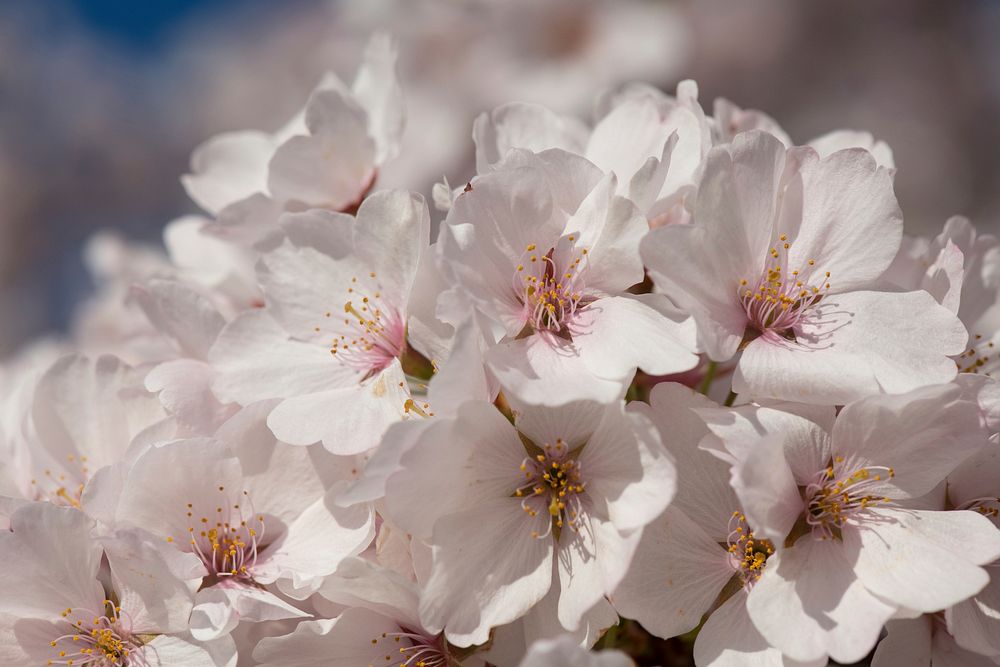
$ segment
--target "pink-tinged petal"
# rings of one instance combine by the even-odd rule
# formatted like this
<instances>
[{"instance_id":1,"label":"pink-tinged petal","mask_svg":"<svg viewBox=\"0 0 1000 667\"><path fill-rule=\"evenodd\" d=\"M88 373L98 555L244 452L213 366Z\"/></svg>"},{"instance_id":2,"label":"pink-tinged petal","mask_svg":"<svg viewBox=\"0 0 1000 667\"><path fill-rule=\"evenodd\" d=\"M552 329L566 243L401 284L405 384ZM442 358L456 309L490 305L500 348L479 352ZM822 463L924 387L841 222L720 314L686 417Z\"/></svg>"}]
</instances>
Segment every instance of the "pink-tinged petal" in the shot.
<instances>
[{"instance_id":1,"label":"pink-tinged petal","mask_svg":"<svg viewBox=\"0 0 1000 667\"><path fill-rule=\"evenodd\" d=\"M611 408L604 411L604 416L578 457L587 485L588 496L594 497L595 508L601 517L606 517L621 532L639 529L661 514L675 494L677 474L672 458L663 446L661 437L649 418L638 412L621 413L618 409Z\"/></svg>"},{"instance_id":2,"label":"pink-tinged petal","mask_svg":"<svg viewBox=\"0 0 1000 667\"><path fill-rule=\"evenodd\" d=\"M693 351L695 346L693 322L672 307L662 295L648 294L636 296L619 296L600 299L587 306L574 321L573 328L580 332L572 338L585 365L593 374L605 378L623 378L639 368L651 375L664 375L681 372L695 367L700 361Z\"/></svg>"},{"instance_id":3,"label":"pink-tinged petal","mask_svg":"<svg viewBox=\"0 0 1000 667\"><path fill-rule=\"evenodd\" d=\"M872 667L896 667L896 665L904 665L916 667L931 667L933 621L930 617L922 616L914 619L892 620L886 624L887 635L879 644L872 659Z\"/></svg>"},{"instance_id":4,"label":"pink-tinged petal","mask_svg":"<svg viewBox=\"0 0 1000 667\"><path fill-rule=\"evenodd\" d=\"M418 608L419 602L419 588L416 583L405 577L363 558L347 558L341 564L335 574L327 578L318 593L328 600L351 607L361 607L379 613L397 620L407 627L419 628Z\"/></svg>"},{"instance_id":5,"label":"pink-tinged petal","mask_svg":"<svg viewBox=\"0 0 1000 667\"><path fill-rule=\"evenodd\" d=\"M305 120L311 134L307 136L293 136L276 149L268 164L268 187L275 199L301 207L325 207L335 210L343 210L359 202L374 178L376 145L369 135L367 112L338 90L317 90L307 103Z\"/></svg>"},{"instance_id":6,"label":"pink-tinged petal","mask_svg":"<svg viewBox=\"0 0 1000 667\"><path fill-rule=\"evenodd\" d=\"M240 131L220 134L200 145L191 155L191 169L193 173L182 176L181 180L189 196L208 212L216 213L227 205L257 193L267 191L267 165L275 149L275 144L272 138L265 133L253 131Z\"/></svg>"},{"instance_id":7,"label":"pink-tinged petal","mask_svg":"<svg viewBox=\"0 0 1000 667\"><path fill-rule=\"evenodd\" d=\"M845 546L858 553L854 571L868 590L886 600L905 608L928 613L942 610L976 594L989 583L989 574L981 566L1000 557L1000 532L985 516L969 511L936 512L877 508L868 510L869 515L857 521L857 525L843 531Z\"/></svg>"},{"instance_id":8,"label":"pink-tinged petal","mask_svg":"<svg viewBox=\"0 0 1000 667\"><path fill-rule=\"evenodd\" d=\"M635 549L641 536L641 531L634 531L628 535L623 535L610 523L592 517L581 523L579 530L565 530L561 533L555 554L557 566L558 582L552 582L559 587L559 598L557 608L557 618L562 627L570 631L578 630L582 620L591 609L617 586L627 571Z\"/></svg>"},{"instance_id":9,"label":"pink-tinged petal","mask_svg":"<svg viewBox=\"0 0 1000 667\"><path fill-rule=\"evenodd\" d=\"M656 285L696 319L699 329L699 341L713 360L723 361L735 355L748 321L746 312L739 300L740 280L753 280L762 269L777 210L776 198L785 168L785 147L775 138L760 132L738 134L731 145L714 148L708 155L695 206L696 225L672 225L655 229L642 241L641 254Z\"/></svg>"},{"instance_id":10,"label":"pink-tinged petal","mask_svg":"<svg viewBox=\"0 0 1000 667\"><path fill-rule=\"evenodd\" d=\"M57 360L40 379L35 394L32 415L40 446L60 465L66 469L68 480L78 480L84 467L92 471L122 460L130 442L143 429L162 420L165 414L155 397L144 390L140 373L117 357L106 355L94 359L79 355L70 355Z\"/></svg>"},{"instance_id":11,"label":"pink-tinged petal","mask_svg":"<svg viewBox=\"0 0 1000 667\"><path fill-rule=\"evenodd\" d=\"M945 612L945 617L948 629L959 646L983 655L1000 656L1000 578L991 570L991 582L973 598L959 603Z\"/></svg>"},{"instance_id":12,"label":"pink-tinged petal","mask_svg":"<svg viewBox=\"0 0 1000 667\"><path fill-rule=\"evenodd\" d=\"M196 591L207 572L200 559L193 554L179 551L174 544L165 542L161 537L133 529L120 531L101 539L111 570L113 589L118 593L121 606L128 611L134 632L172 633L186 631Z\"/></svg>"},{"instance_id":13,"label":"pink-tinged petal","mask_svg":"<svg viewBox=\"0 0 1000 667\"><path fill-rule=\"evenodd\" d=\"M397 155L405 123L405 114L403 94L396 70L398 54L396 44L387 34L373 34L365 50L364 59L359 68L351 88L354 97L367 112L369 133L374 140L376 148L375 159L377 164L381 164Z\"/></svg>"},{"instance_id":14,"label":"pink-tinged petal","mask_svg":"<svg viewBox=\"0 0 1000 667\"><path fill-rule=\"evenodd\" d=\"M386 511L394 523L417 538L427 540L432 536L435 521L449 513L462 510L466 488L453 483L454 473L452 467L440 465L442 461L467 461L474 449L469 437L456 427L452 420L434 420L426 423L404 423L394 426L386 435L386 446L405 449L399 455L399 474L388 473L385 487ZM489 442L514 452L520 446L513 428L507 423L508 433L496 432ZM485 405L481 412L488 414Z\"/></svg>"},{"instance_id":15,"label":"pink-tinged petal","mask_svg":"<svg viewBox=\"0 0 1000 667\"><path fill-rule=\"evenodd\" d=\"M211 641L229 633L241 622L254 622L295 618L309 618L309 614L290 605L274 594L263 589L236 583L224 582L204 589L197 593L190 620L191 635L198 641Z\"/></svg>"},{"instance_id":16,"label":"pink-tinged petal","mask_svg":"<svg viewBox=\"0 0 1000 667\"><path fill-rule=\"evenodd\" d=\"M59 507L43 502L21 506L11 517L11 532L0 533L0 559L5 565L0 571L0 586L4 592L0 599L0 612L22 618L34 617L48 619L68 608L99 608L105 596L97 577L102 555L101 545L90 537L94 522L77 509Z\"/></svg>"},{"instance_id":17,"label":"pink-tinged petal","mask_svg":"<svg viewBox=\"0 0 1000 667\"><path fill-rule=\"evenodd\" d=\"M850 149L837 152L822 160L807 155L798 173L789 183L779 225L780 231L787 234L790 243L787 264L792 267L805 267L810 259L814 261L813 270L819 274L830 272L829 281L834 292L844 292L858 289L879 277L889 266L898 251L902 234L902 215L893 192L892 178L888 170L878 168L870 153L861 149ZM800 206L789 205L788 201L798 201Z\"/></svg>"},{"instance_id":18,"label":"pink-tinged petal","mask_svg":"<svg viewBox=\"0 0 1000 667\"><path fill-rule=\"evenodd\" d=\"M137 653L136 662L149 667L171 667L182 664L186 667L235 667L237 660L237 648L232 638L228 636L205 642L199 642L187 633L180 635L161 635L153 638L149 643L142 646Z\"/></svg>"},{"instance_id":19,"label":"pink-tinged petal","mask_svg":"<svg viewBox=\"0 0 1000 667\"><path fill-rule=\"evenodd\" d=\"M942 248L935 262L928 268L920 287L929 293L942 305L957 314L959 310L962 294L962 286L965 258L960 249L949 240L944 248Z\"/></svg>"},{"instance_id":20,"label":"pink-tinged petal","mask_svg":"<svg viewBox=\"0 0 1000 667\"><path fill-rule=\"evenodd\" d=\"M409 393L397 360L389 368L359 385L286 398L268 416L268 425L279 439L290 444L305 445L321 442L331 452L340 455L358 454L373 449L389 426L403 418Z\"/></svg>"},{"instance_id":21,"label":"pink-tinged petal","mask_svg":"<svg viewBox=\"0 0 1000 667\"><path fill-rule=\"evenodd\" d=\"M430 220L426 203L421 195L402 190L388 190L375 193L367 197L359 208L354 229L354 247L359 259L372 267L368 270L376 272L384 292L398 295L399 306L404 306L410 294L422 255L429 246Z\"/></svg>"},{"instance_id":22,"label":"pink-tinged petal","mask_svg":"<svg viewBox=\"0 0 1000 667\"><path fill-rule=\"evenodd\" d=\"M773 433L754 443L752 451L738 457L731 470L731 483L748 522L756 534L769 540L780 548L805 507L794 476L785 458L785 436L781 433Z\"/></svg>"},{"instance_id":23,"label":"pink-tinged petal","mask_svg":"<svg viewBox=\"0 0 1000 667\"><path fill-rule=\"evenodd\" d=\"M717 407L711 400L682 385L671 383L659 383L651 391L649 409L639 402L630 403L629 409L644 413L654 422L667 449L674 459L677 473L677 496L672 503L699 525L715 541L725 543L729 532L728 524L733 512L739 508L739 502L729 483L730 466L715 456L698 448L699 444L710 431L694 409Z\"/></svg>"},{"instance_id":24,"label":"pink-tinged petal","mask_svg":"<svg viewBox=\"0 0 1000 667\"><path fill-rule=\"evenodd\" d=\"M927 387L902 395L869 397L846 406L841 412L833 429L833 454L844 459L834 464L835 471L849 475L862 468L876 466L893 468L893 475L884 475L884 483L873 491L878 495L900 498L919 497L930 491L962 462L982 449L989 436L979 421L977 405L963 398L959 388L952 384Z\"/></svg>"},{"instance_id":25,"label":"pink-tinged petal","mask_svg":"<svg viewBox=\"0 0 1000 667\"><path fill-rule=\"evenodd\" d=\"M557 639L539 641L533 644L531 648L520 667L631 667L634 663L627 655L619 651L603 651L599 653L589 652L568 637L561 637Z\"/></svg>"},{"instance_id":26,"label":"pink-tinged petal","mask_svg":"<svg viewBox=\"0 0 1000 667\"><path fill-rule=\"evenodd\" d=\"M956 643L954 638L945 631L939 631L934 633L932 640L931 663L934 667L994 667L998 664L996 656L986 656L967 650Z\"/></svg>"},{"instance_id":27,"label":"pink-tinged petal","mask_svg":"<svg viewBox=\"0 0 1000 667\"><path fill-rule=\"evenodd\" d=\"M782 654L765 640L754 626L747 612L746 593L738 591L709 616L699 633L694 646L695 664L717 667L816 667L826 664L826 660L799 662L783 658Z\"/></svg>"},{"instance_id":28,"label":"pink-tinged petal","mask_svg":"<svg viewBox=\"0 0 1000 667\"><path fill-rule=\"evenodd\" d=\"M458 196L445 221L450 233L441 233L443 271L449 279L461 285L475 304L485 315L502 324L510 335L516 335L524 325L523 306L518 299L514 286L516 266L530 264L531 248L536 249L535 257L553 247L561 235L565 223L553 200L552 188L541 165L536 162L529 165L506 169L475 178L471 189Z\"/></svg>"},{"instance_id":29,"label":"pink-tinged petal","mask_svg":"<svg viewBox=\"0 0 1000 667\"><path fill-rule=\"evenodd\" d=\"M207 437L174 441L151 447L138 458L127 473L117 509L116 518L120 525L141 528L162 539L170 537L175 545L182 545L186 542L190 527L202 518L214 517L221 501L228 498L225 489L236 498L243 491L242 474L238 460L225 444Z\"/></svg>"},{"instance_id":30,"label":"pink-tinged petal","mask_svg":"<svg viewBox=\"0 0 1000 667\"><path fill-rule=\"evenodd\" d=\"M263 639L254 650L254 659L263 667L352 667L379 663L390 664L386 656L399 657L400 644L390 638L386 641L382 634L399 633L401 629L392 619L365 609L356 608L347 610L335 619L301 622L291 634Z\"/></svg>"},{"instance_id":31,"label":"pink-tinged petal","mask_svg":"<svg viewBox=\"0 0 1000 667\"><path fill-rule=\"evenodd\" d=\"M791 658L804 661L825 659L828 655L845 664L861 660L876 645L882 625L894 614L895 608L871 594L852 572L848 551L839 541L815 539L807 535L797 541L794 545L779 552L769 558L762 575L747 598L747 610L755 626L769 642Z\"/></svg>"},{"instance_id":32,"label":"pink-tinged petal","mask_svg":"<svg viewBox=\"0 0 1000 667\"><path fill-rule=\"evenodd\" d=\"M483 499L469 510L443 517L435 525L432 539L434 564L431 576L426 584L420 607L422 623L430 630L444 630L450 642L459 647L484 643L488 639L490 628L513 621L523 615L546 594L552 583L553 544L551 539L532 537L539 524L523 510L519 499L513 498Z\"/></svg>"},{"instance_id":33,"label":"pink-tinged petal","mask_svg":"<svg viewBox=\"0 0 1000 667\"><path fill-rule=\"evenodd\" d=\"M825 158L839 151L852 148L861 148L871 153L879 167L884 167L890 170L894 169L893 153L890 147L883 141L876 141L871 133L862 131L848 130L835 130L808 141L808 145L816 151L820 158Z\"/></svg>"},{"instance_id":34,"label":"pink-tinged petal","mask_svg":"<svg viewBox=\"0 0 1000 667\"><path fill-rule=\"evenodd\" d=\"M902 393L925 385L946 383L956 375L955 362L948 357L963 351L967 335L960 321L925 292L894 293L872 292L853 292L825 297L795 332L795 341L768 334L754 340L745 349L733 379L733 391L763 398L774 398L818 404L844 404L867 395L882 393Z\"/></svg>"},{"instance_id":35,"label":"pink-tinged petal","mask_svg":"<svg viewBox=\"0 0 1000 667\"><path fill-rule=\"evenodd\" d=\"M613 605L623 616L636 620L658 637L667 638L682 634L696 627L719 593L735 573L729 562L729 553L683 513L675 508L668 508L659 518L645 528L627 573L611 597Z\"/></svg>"},{"instance_id":36,"label":"pink-tinged petal","mask_svg":"<svg viewBox=\"0 0 1000 667\"><path fill-rule=\"evenodd\" d=\"M354 297L348 290L358 287L355 280L365 278L375 269L353 254L355 219L347 215L319 209L285 215L280 218L281 235L262 254L256 271L269 311L288 333L297 339L329 345L327 330L331 324L342 321L345 316L344 305Z\"/></svg>"},{"instance_id":37,"label":"pink-tinged petal","mask_svg":"<svg viewBox=\"0 0 1000 667\"><path fill-rule=\"evenodd\" d=\"M752 454L756 441L769 434L780 433L784 435L784 452L785 458L798 484L804 485L811 481L815 472L828 464L831 454L829 433L833 428L836 412L833 406L808 405L797 403L771 402L764 405L747 405L728 409L716 408L700 408L696 411L715 435L721 438L730 454L737 458L744 458Z\"/></svg>"},{"instance_id":38,"label":"pink-tinged petal","mask_svg":"<svg viewBox=\"0 0 1000 667\"><path fill-rule=\"evenodd\" d=\"M219 400L247 405L260 400L296 396L354 384L356 375L354 370L338 362L325 347L290 339L288 335L265 310L249 312L237 318L226 327L210 351L209 358L218 373L212 388Z\"/></svg>"},{"instance_id":39,"label":"pink-tinged petal","mask_svg":"<svg viewBox=\"0 0 1000 667\"><path fill-rule=\"evenodd\" d=\"M624 102L615 108L596 125L587 144L584 155L606 173L614 173L622 184L627 184L642 167L649 157L660 157L663 153L664 145L677 127L662 118L655 102L649 99L635 99Z\"/></svg>"},{"instance_id":40,"label":"pink-tinged petal","mask_svg":"<svg viewBox=\"0 0 1000 667\"><path fill-rule=\"evenodd\" d=\"M604 403L613 402L623 396L629 377L606 379L596 376L587 368L575 344L564 339L544 334L534 334L522 339L504 342L487 351L486 360L488 366L506 392L513 395L518 400L530 404L555 406L578 400L592 400Z\"/></svg>"},{"instance_id":41,"label":"pink-tinged petal","mask_svg":"<svg viewBox=\"0 0 1000 667\"><path fill-rule=\"evenodd\" d=\"M170 280L154 279L141 286L134 286L131 291L132 296L140 306L156 329L174 340L183 356L204 359L225 324L225 320L207 298L192 288L182 283Z\"/></svg>"},{"instance_id":42,"label":"pink-tinged petal","mask_svg":"<svg viewBox=\"0 0 1000 667\"><path fill-rule=\"evenodd\" d=\"M145 379L146 389L156 394L165 410L180 423L189 428L195 433L204 434L210 433L235 411L236 407L232 405L225 405L217 399L212 389L216 376L215 370L209 363L193 359L178 359L159 364L148 373Z\"/></svg>"},{"instance_id":43,"label":"pink-tinged petal","mask_svg":"<svg viewBox=\"0 0 1000 667\"><path fill-rule=\"evenodd\" d=\"M285 531L279 539L265 548L258 554L258 564L253 567L254 578L263 584L282 579L289 579L294 587L300 588L333 573L342 560L360 553L367 548L375 536L374 512L370 505L361 504L345 508L333 504L346 483L342 482L331 487L327 493L302 510L300 515L285 526Z\"/></svg>"},{"instance_id":44,"label":"pink-tinged petal","mask_svg":"<svg viewBox=\"0 0 1000 667\"><path fill-rule=\"evenodd\" d=\"M404 454L419 443L424 431L431 428L451 429L449 424L440 420L408 420L391 425L384 434L381 442L368 458L358 479L347 486L336 500L338 505L346 506L378 500L386 495L388 480L396 473L403 470L401 460ZM426 532L429 536L429 527Z\"/></svg>"},{"instance_id":45,"label":"pink-tinged petal","mask_svg":"<svg viewBox=\"0 0 1000 667\"><path fill-rule=\"evenodd\" d=\"M650 229L647 220L631 201L615 195L615 179L612 174L604 178L590 191L566 224L564 234L574 238L575 246L589 249L586 258L587 265L583 273L588 289L612 294L624 291L643 280L644 276L639 250L640 241Z\"/></svg>"},{"instance_id":46,"label":"pink-tinged petal","mask_svg":"<svg viewBox=\"0 0 1000 667\"><path fill-rule=\"evenodd\" d=\"M515 102L500 106L488 113L483 113L477 117L473 126L473 136L476 147L476 165L478 174L485 174L501 161L512 148L521 148L537 153L550 148L558 148L582 154L587 135L587 128L578 120L572 117L559 115L540 105Z\"/></svg>"}]
</instances>

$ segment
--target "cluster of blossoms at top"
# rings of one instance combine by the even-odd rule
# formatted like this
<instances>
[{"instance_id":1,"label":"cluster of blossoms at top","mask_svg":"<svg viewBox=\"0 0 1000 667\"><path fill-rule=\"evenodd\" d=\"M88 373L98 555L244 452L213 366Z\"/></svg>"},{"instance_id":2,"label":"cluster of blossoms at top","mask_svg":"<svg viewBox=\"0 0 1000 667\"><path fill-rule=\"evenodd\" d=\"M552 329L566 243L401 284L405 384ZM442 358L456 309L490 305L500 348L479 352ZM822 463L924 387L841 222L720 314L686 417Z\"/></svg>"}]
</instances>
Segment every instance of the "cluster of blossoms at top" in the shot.
<instances>
[{"instance_id":1,"label":"cluster of blossoms at top","mask_svg":"<svg viewBox=\"0 0 1000 667\"><path fill-rule=\"evenodd\" d=\"M173 221L165 231L166 254L101 237L87 251L101 288L80 314L71 342L35 343L0 369L0 661L3 665L385 667L618 667L632 664L623 652L589 650L612 645L621 625L664 639L688 634L698 666L849 664L873 652L875 665L1000 665L1000 392L991 376L1000 329L1000 242L956 216L935 239L906 238L894 191L890 149L865 133L836 131L799 147L768 116L719 100L707 115L688 80L672 96L638 84L601 95L591 124L518 102L485 113L475 122L476 171L462 187L435 187L436 231L423 196L379 187L379 168L396 155L405 116L392 43L373 40L352 85L327 76L297 116L276 133L236 132L215 137L196 150L184 186L207 214Z\"/></svg>"}]
</instances>

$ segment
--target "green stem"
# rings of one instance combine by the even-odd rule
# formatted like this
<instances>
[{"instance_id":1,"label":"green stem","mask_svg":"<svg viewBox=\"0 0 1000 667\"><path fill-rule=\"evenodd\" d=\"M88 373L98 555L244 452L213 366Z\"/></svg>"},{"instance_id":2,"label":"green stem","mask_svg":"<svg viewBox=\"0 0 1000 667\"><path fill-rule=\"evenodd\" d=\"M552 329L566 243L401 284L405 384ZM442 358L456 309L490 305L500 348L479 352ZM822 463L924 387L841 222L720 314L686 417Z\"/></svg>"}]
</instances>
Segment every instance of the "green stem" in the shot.
<instances>
[{"instance_id":1,"label":"green stem","mask_svg":"<svg viewBox=\"0 0 1000 667\"><path fill-rule=\"evenodd\" d=\"M731 407L734 403L738 395L734 391L730 391L724 403L725 407Z\"/></svg>"},{"instance_id":2,"label":"green stem","mask_svg":"<svg viewBox=\"0 0 1000 667\"><path fill-rule=\"evenodd\" d=\"M620 619L618 624L610 627L601 638L597 644L596 648L603 650L615 648L616 647L621 629L622 620Z\"/></svg>"},{"instance_id":3,"label":"green stem","mask_svg":"<svg viewBox=\"0 0 1000 667\"><path fill-rule=\"evenodd\" d=\"M717 370L717 362L710 360L706 369L705 374L699 386L697 391L703 395L707 395Z\"/></svg>"}]
</instances>

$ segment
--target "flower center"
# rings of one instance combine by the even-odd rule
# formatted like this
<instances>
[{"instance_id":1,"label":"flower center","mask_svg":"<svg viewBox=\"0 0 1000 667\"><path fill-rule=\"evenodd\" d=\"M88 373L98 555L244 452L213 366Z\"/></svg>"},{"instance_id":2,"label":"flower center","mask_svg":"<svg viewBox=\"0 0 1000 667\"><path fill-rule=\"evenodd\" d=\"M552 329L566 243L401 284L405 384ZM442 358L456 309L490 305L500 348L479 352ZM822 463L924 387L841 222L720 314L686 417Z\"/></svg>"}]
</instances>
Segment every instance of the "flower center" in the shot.
<instances>
[{"instance_id":1,"label":"flower center","mask_svg":"<svg viewBox=\"0 0 1000 667\"><path fill-rule=\"evenodd\" d=\"M131 664L129 658L141 643L131 633L131 619L121 609L110 600L104 600L106 612L97 613L84 609L68 608L59 614L68 626L66 633L48 642L54 653L53 657L47 660L47 665L99 665L103 667L122 666Z\"/></svg>"},{"instance_id":2,"label":"flower center","mask_svg":"<svg viewBox=\"0 0 1000 667\"><path fill-rule=\"evenodd\" d=\"M401 357L405 351L406 332L404 316L384 299L382 285L377 281L376 272L371 272L363 280L353 277L347 291L347 299L343 307L344 316L342 320L329 311L324 314L330 324L313 328L319 334L326 329L330 337L330 353L339 361L367 375L383 370L396 358Z\"/></svg>"},{"instance_id":3,"label":"flower center","mask_svg":"<svg viewBox=\"0 0 1000 667\"><path fill-rule=\"evenodd\" d=\"M518 263L512 280L515 294L523 305L526 325L537 331L564 333L584 298L584 283L582 275L586 265L583 261L588 254L588 249L582 249L577 253L571 253L565 262L560 262L555 248L543 253L538 252L536 244L528 244ZM577 238L570 235L567 240L572 244Z\"/></svg>"},{"instance_id":4,"label":"flower center","mask_svg":"<svg viewBox=\"0 0 1000 667\"><path fill-rule=\"evenodd\" d=\"M440 636L431 636L401 628L399 633L382 633L370 641L376 652L368 666L382 665L386 667L446 667L451 664L446 645Z\"/></svg>"},{"instance_id":5,"label":"flower center","mask_svg":"<svg viewBox=\"0 0 1000 667\"><path fill-rule=\"evenodd\" d=\"M80 508L83 491L90 475L87 456L66 455L67 464L63 470L54 473L50 468L43 469L41 477L31 479L31 485L34 492L34 500L48 502L59 506Z\"/></svg>"},{"instance_id":6,"label":"flower center","mask_svg":"<svg viewBox=\"0 0 1000 667\"><path fill-rule=\"evenodd\" d=\"M889 498L873 492L883 485L884 481L894 477L894 471L891 467L873 466L859 468L850 473L838 476L833 464L817 473L812 482L806 486L805 495L808 506L806 517L807 523L825 539L839 536L839 529L846 520L872 506L892 502ZM834 463L842 463L844 458L837 456Z\"/></svg>"},{"instance_id":7,"label":"flower center","mask_svg":"<svg viewBox=\"0 0 1000 667\"><path fill-rule=\"evenodd\" d=\"M830 288L830 271L814 277L815 260L808 259L805 266L792 270L788 268L788 251L791 245L787 240L787 235L783 234L779 237L780 243L770 249L768 261L763 273L755 284L741 278L738 289L738 297L747 315L749 328L760 334L774 333L783 337L793 336L792 331L814 305L820 302Z\"/></svg>"},{"instance_id":8,"label":"flower center","mask_svg":"<svg viewBox=\"0 0 1000 667\"><path fill-rule=\"evenodd\" d=\"M985 496L968 501L955 508L957 510L968 510L977 512L988 518L993 519L1000 518L1000 497Z\"/></svg>"},{"instance_id":9,"label":"flower center","mask_svg":"<svg viewBox=\"0 0 1000 667\"><path fill-rule=\"evenodd\" d=\"M742 579L744 588L749 589L759 580L767 560L774 552L774 548L771 542L765 539L757 539L747 523L745 515L738 511L734 511L730 519L729 525L730 531L727 541L727 550L730 555L730 562L733 568Z\"/></svg>"},{"instance_id":10,"label":"flower center","mask_svg":"<svg viewBox=\"0 0 1000 667\"><path fill-rule=\"evenodd\" d=\"M224 485L217 487L221 497L215 507L197 508L192 502L186 505L190 551L199 557L209 572L209 578L221 578L234 577L248 581L252 580L252 570L257 560L265 533L264 515L255 513L248 492L242 491L242 503L233 503L226 494ZM167 542L174 542L173 537L167 537Z\"/></svg>"},{"instance_id":11,"label":"flower center","mask_svg":"<svg viewBox=\"0 0 1000 667\"><path fill-rule=\"evenodd\" d=\"M585 492L585 484L582 480L580 463L571 457L568 447L560 438L554 445L544 443L540 453L525 458L519 468L523 476L523 483L514 490L514 496L522 499L521 508L533 518L537 516L548 517L544 531L531 531L534 538L545 538L555 530L560 531L566 524L574 531L579 530L578 522L582 511L581 495Z\"/></svg>"},{"instance_id":12,"label":"flower center","mask_svg":"<svg viewBox=\"0 0 1000 667\"><path fill-rule=\"evenodd\" d=\"M998 359L994 353L995 344L993 340L984 340L982 335L977 334L971 337L973 342L970 348L957 357L956 362L959 372L966 372L976 374L983 374L989 376L998 367Z\"/></svg>"}]
</instances>

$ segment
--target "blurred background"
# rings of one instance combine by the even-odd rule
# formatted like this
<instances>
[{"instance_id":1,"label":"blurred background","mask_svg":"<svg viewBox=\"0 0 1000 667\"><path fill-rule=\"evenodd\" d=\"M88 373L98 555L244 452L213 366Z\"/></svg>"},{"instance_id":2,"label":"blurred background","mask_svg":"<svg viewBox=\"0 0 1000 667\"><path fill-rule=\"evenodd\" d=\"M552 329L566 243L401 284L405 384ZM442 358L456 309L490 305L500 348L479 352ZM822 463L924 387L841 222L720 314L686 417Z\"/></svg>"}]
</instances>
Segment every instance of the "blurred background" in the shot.
<instances>
[{"instance_id":1,"label":"blurred background","mask_svg":"<svg viewBox=\"0 0 1000 667\"><path fill-rule=\"evenodd\" d=\"M89 285L81 254L85 241L99 229L112 229L126 238L158 245L165 222L196 209L178 183L194 147L217 131L251 128L275 130L300 108L326 69L350 79L370 33L380 28L397 36L409 117L402 155L383 172L381 184L412 188L429 196L431 184L445 175L456 184L472 173L471 122L478 113L510 100L532 101L589 118L593 98L603 88L629 80L644 79L670 90L683 78L696 78L708 113L717 95L770 114L800 143L835 128L866 129L893 148L898 169L896 187L910 234L935 234L950 214L967 214L984 232L1000 230L1000 1L968 0L874 3L863 0L391 0L143 0L1 0L0 5L0 357L39 332L64 329Z\"/></svg>"}]
</instances>

